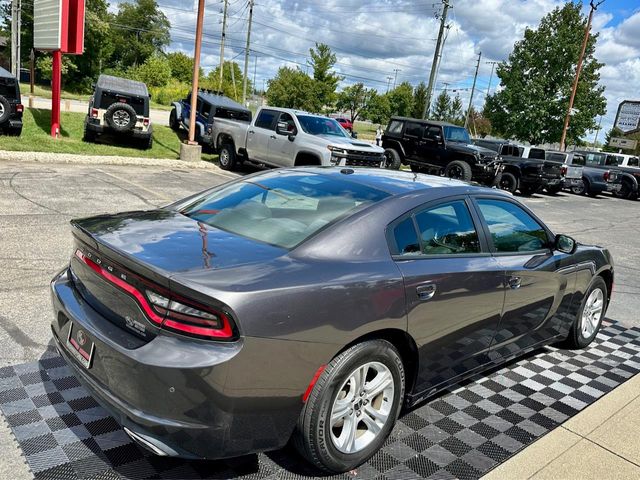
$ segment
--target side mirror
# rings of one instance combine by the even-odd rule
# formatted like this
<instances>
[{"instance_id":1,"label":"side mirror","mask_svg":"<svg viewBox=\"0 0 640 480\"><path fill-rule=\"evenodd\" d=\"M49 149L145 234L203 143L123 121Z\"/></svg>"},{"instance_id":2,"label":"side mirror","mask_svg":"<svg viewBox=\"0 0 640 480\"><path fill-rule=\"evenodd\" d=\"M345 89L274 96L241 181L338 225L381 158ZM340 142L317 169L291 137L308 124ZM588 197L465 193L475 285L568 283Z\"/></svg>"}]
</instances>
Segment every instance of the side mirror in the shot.
<instances>
[{"instance_id":1,"label":"side mirror","mask_svg":"<svg viewBox=\"0 0 640 480\"><path fill-rule=\"evenodd\" d=\"M359 138L358 137L358 133L355 131L351 131L351 137L355 139Z\"/></svg>"},{"instance_id":2,"label":"side mirror","mask_svg":"<svg viewBox=\"0 0 640 480\"><path fill-rule=\"evenodd\" d=\"M286 122L278 122L276 128L276 132L277 134L286 136L290 137L295 136L297 132L296 133L295 127L294 127L290 124Z\"/></svg>"},{"instance_id":3,"label":"side mirror","mask_svg":"<svg viewBox=\"0 0 640 480\"><path fill-rule=\"evenodd\" d=\"M554 246L555 250L565 253L569 254L573 254L576 250L577 246L577 242L572 238L566 235L560 234L555 236Z\"/></svg>"},{"instance_id":4,"label":"side mirror","mask_svg":"<svg viewBox=\"0 0 640 480\"><path fill-rule=\"evenodd\" d=\"M434 135L436 136L432 136L426 137L426 140L432 142L439 144L442 142L442 136L438 135Z\"/></svg>"}]
</instances>

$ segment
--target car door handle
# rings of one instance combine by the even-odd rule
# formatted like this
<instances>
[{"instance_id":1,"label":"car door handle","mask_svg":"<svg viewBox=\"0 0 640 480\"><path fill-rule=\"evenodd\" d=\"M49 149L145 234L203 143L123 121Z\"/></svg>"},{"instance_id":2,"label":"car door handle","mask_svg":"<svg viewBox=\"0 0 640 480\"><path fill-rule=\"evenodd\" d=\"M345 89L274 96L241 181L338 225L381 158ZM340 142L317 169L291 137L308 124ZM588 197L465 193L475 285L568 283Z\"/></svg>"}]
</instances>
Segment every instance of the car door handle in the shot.
<instances>
[{"instance_id":1,"label":"car door handle","mask_svg":"<svg viewBox=\"0 0 640 480\"><path fill-rule=\"evenodd\" d=\"M249 130L248 132L249 134L253 134L256 132L252 130Z\"/></svg>"},{"instance_id":2,"label":"car door handle","mask_svg":"<svg viewBox=\"0 0 640 480\"><path fill-rule=\"evenodd\" d=\"M277 137L275 135L271 135L270 138L271 139L276 139Z\"/></svg>"},{"instance_id":3,"label":"car door handle","mask_svg":"<svg viewBox=\"0 0 640 480\"><path fill-rule=\"evenodd\" d=\"M517 289L521 287L521 283L522 281L521 277L515 276L510 276L508 280L508 286L512 289Z\"/></svg>"},{"instance_id":4,"label":"car door handle","mask_svg":"<svg viewBox=\"0 0 640 480\"><path fill-rule=\"evenodd\" d=\"M431 299L435 295L436 291L436 285L432 283L428 283L426 284L418 285L416 288L418 298L422 301L427 301Z\"/></svg>"}]
</instances>

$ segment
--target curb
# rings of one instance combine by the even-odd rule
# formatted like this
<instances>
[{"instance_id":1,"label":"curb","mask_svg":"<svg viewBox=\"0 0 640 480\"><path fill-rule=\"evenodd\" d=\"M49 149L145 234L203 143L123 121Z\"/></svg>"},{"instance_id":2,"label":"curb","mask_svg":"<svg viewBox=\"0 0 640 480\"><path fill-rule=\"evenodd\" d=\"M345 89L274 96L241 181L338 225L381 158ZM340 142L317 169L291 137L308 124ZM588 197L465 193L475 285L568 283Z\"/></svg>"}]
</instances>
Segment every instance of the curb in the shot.
<instances>
[{"instance_id":1,"label":"curb","mask_svg":"<svg viewBox=\"0 0 640 480\"><path fill-rule=\"evenodd\" d=\"M92 156L62 153L9 151L0 150L0 161L10 161L58 164L104 165L156 166L171 168L201 169L214 171L220 174L229 174L216 165L212 163L204 161L194 162L187 162L179 160L152 158L122 157L118 156Z\"/></svg>"}]
</instances>

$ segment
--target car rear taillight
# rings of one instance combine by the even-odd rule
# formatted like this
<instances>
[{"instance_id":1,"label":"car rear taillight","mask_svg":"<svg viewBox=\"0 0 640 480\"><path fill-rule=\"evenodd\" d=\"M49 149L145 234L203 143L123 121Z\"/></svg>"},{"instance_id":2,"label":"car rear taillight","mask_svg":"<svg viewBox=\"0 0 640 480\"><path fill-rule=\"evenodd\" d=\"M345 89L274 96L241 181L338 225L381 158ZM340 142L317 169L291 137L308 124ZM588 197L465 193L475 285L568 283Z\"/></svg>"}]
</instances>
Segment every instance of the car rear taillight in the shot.
<instances>
[{"instance_id":1,"label":"car rear taillight","mask_svg":"<svg viewBox=\"0 0 640 480\"><path fill-rule=\"evenodd\" d=\"M91 117L94 118L98 118L99 113L98 109L94 108L92 108L91 111Z\"/></svg>"},{"instance_id":2,"label":"car rear taillight","mask_svg":"<svg viewBox=\"0 0 640 480\"><path fill-rule=\"evenodd\" d=\"M610 171L606 171L605 173L604 171L603 178L605 182L609 180L610 176Z\"/></svg>"},{"instance_id":3,"label":"car rear taillight","mask_svg":"<svg viewBox=\"0 0 640 480\"><path fill-rule=\"evenodd\" d=\"M146 288L143 294L137 287L120 277L115 276L78 249L74 254L77 258L103 278L133 297L151 322L160 328L199 338L212 339L232 339L234 335L229 315L223 312L180 297L175 296L168 292L145 279Z\"/></svg>"},{"instance_id":4,"label":"car rear taillight","mask_svg":"<svg viewBox=\"0 0 640 480\"><path fill-rule=\"evenodd\" d=\"M566 176L568 170L566 166L562 166L560 172L562 176Z\"/></svg>"},{"instance_id":5,"label":"car rear taillight","mask_svg":"<svg viewBox=\"0 0 640 480\"><path fill-rule=\"evenodd\" d=\"M16 113L23 113L24 109L24 106L21 104L17 104L15 107Z\"/></svg>"},{"instance_id":6,"label":"car rear taillight","mask_svg":"<svg viewBox=\"0 0 640 480\"><path fill-rule=\"evenodd\" d=\"M150 123L150 119L146 117L144 117L143 120L143 124L144 126L148 126Z\"/></svg>"}]
</instances>

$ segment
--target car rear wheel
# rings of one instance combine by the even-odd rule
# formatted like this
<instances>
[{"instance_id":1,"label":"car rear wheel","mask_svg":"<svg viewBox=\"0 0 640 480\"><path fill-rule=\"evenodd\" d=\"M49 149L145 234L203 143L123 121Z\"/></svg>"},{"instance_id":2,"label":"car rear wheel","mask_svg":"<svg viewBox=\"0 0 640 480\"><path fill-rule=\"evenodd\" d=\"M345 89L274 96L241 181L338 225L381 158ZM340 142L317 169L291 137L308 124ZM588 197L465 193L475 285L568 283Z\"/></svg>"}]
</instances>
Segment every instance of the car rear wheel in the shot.
<instances>
[{"instance_id":1,"label":"car rear wheel","mask_svg":"<svg viewBox=\"0 0 640 480\"><path fill-rule=\"evenodd\" d=\"M583 183L572 186L571 189L570 189L573 194L580 195L584 195L585 193L585 184L583 180Z\"/></svg>"},{"instance_id":2,"label":"car rear wheel","mask_svg":"<svg viewBox=\"0 0 640 480\"><path fill-rule=\"evenodd\" d=\"M405 382L403 365L399 353L392 344L384 340L371 340L353 346L341 353L328 364L314 386L301 413L293 439L294 445L307 460L322 470L335 473L349 471L365 462L378 451L391 431L399 414L402 404Z\"/></svg>"},{"instance_id":3,"label":"car rear wheel","mask_svg":"<svg viewBox=\"0 0 640 480\"><path fill-rule=\"evenodd\" d=\"M549 194L553 194L554 195L560 192L562 188L562 186L560 185L556 185L548 187L547 186L546 190Z\"/></svg>"},{"instance_id":4,"label":"car rear wheel","mask_svg":"<svg viewBox=\"0 0 640 480\"><path fill-rule=\"evenodd\" d=\"M401 159L400 155L396 150L391 148L387 148L384 152L386 163L385 168L390 169L396 170L400 169L401 165Z\"/></svg>"},{"instance_id":5,"label":"car rear wheel","mask_svg":"<svg viewBox=\"0 0 640 480\"><path fill-rule=\"evenodd\" d=\"M606 311L607 301L607 286L602 277L598 276L593 280L591 285L584 296L577 316L572 326L568 337L564 344L565 347L573 349L580 349L585 347L591 343L597 334L600 327Z\"/></svg>"},{"instance_id":6,"label":"car rear wheel","mask_svg":"<svg viewBox=\"0 0 640 480\"><path fill-rule=\"evenodd\" d=\"M532 195L538 191L539 189L539 185L521 185L520 187L520 191L523 195L528 196Z\"/></svg>"},{"instance_id":7,"label":"car rear wheel","mask_svg":"<svg viewBox=\"0 0 640 480\"><path fill-rule=\"evenodd\" d=\"M500 181L499 185L501 189L507 191L514 194L518 187L518 181L516 177L511 173L507 172L503 172Z\"/></svg>"},{"instance_id":8,"label":"car rear wheel","mask_svg":"<svg viewBox=\"0 0 640 480\"><path fill-rule=\"evenodd\" d=\"M449 178L462 180L467 181L471 181L472 177L472 172L471 167L468 163L463 161L456 160L451 162L445 167L444 171L444 175Z\"/></svg>"},{"instance_id":9,"label":"car rear wheel","mask_svg":"<svg viewBox=\"0 0 640 480\"><path fill-rule=\"evenodd\" d=\"M234 170L236 163L236 157L234 147L228 144L225 144L220 147L219 154L219 165L221 169L226 170Z\"/></svg>"},{"instance_id":10,"label":"car rear wheel","mask_svg":"<svg viewBox=\"0 0 640 480\"><path fill-rule=\"evenodd\" d=\"M88 142L95 142L96 138L96 134L92 131L88 129L86 125L85 124L83 135L83 141Z\"/></svg>"},{"instance_id":11,"label":"car rear wheel","mask_svg":"<svg viewBox=\"0 0 640 480\"><path fill-rule=\"evenodd\" d=\"M123 103L113 103L107 110L105 114L105 119L108 125L115 131L121 133L125 133L131 131L134 127L137 121L137 115L134 109L130 105Z\"/></svg>"}]
</instances>

